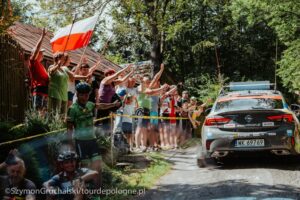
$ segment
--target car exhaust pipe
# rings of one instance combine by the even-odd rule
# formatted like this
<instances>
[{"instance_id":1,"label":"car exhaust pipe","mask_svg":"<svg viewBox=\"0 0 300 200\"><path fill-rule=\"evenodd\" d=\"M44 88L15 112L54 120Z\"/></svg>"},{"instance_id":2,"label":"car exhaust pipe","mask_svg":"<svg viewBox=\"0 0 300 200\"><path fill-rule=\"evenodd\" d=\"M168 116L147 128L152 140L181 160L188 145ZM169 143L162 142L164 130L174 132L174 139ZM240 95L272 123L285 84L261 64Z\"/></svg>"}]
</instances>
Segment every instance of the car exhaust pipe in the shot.
<instances>
[{"instance_id":1,"label":"car exhaust pipe","mask_svg":"<svg viewBox=\"0 0 300 200\"><path fill-rule=\"evenodd\" d=\"M276 155L290 155L291 154L290 151L286 150L272 150L271 152Z\"/></svg>"},{"instance_id":2,"label":"car exhaust pipe","mask_svg":"<svg viewBox=\"0 0 300 200\"><path fill-rule=\"evenodd\" d=\"M222 152L218 151L216 151L212 153L211 157L223 157L227 156L229 152L227 151L220 151Z\"/></svg>"}]
</instances>

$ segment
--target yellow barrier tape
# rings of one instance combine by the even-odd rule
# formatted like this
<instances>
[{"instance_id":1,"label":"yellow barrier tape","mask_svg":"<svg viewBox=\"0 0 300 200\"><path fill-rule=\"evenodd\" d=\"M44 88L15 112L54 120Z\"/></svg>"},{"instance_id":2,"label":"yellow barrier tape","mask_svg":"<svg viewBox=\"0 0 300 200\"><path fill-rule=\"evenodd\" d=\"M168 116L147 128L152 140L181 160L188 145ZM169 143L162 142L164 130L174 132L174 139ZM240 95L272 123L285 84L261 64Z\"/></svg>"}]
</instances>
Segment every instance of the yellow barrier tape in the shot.
<instances>
[{"instance_id":1,"label":"yellow barrier tape","mask_svg":"<svg viewBox=\"0 0 300 200\"><path fill-rule=\"evenodd\" d=\"M0 142L0 146L6 145L14 143L28 140L40 137L45 136L52 134L58 133L64 131L68 130L66 129L68 128L65 128L61 129L53 131L43 133L36 135L23 138L18 139L5 142L1 143ZM105 117L94 120L94 122L102 121L102 120L111 118L111 116L106 116L108 117Z\"/></svg>"},{"instance_id":2,"label":"yellow barrier tape","mask_svg":"<svg viewBox=\"0 0 300 200\"><path fill-rule=\"evenodd\" d=\"M94 120L94 123L100 121L102 121L106 119L110 119L111 117L112 116L109 116L105 117Z\"/></svg>"},{"instance_id":3,"label":"yellow barrier tape","mask_svg":"<svg viewBox=\"0 0 300 200\"><path fill-rule=\"evenodd\" d=\"M174 120L187 119L189 118L177 117L167 117L149 116L133 116L129 115L111 114L113 115L101 118L94 120L94 123L100 121L107 119L109 119L112 117L120 116L122 117L135 118L152 119L159 119ZM18 139L5 142L1 143L0 142L0 146L1 146L14 143L28 140L40 137L45 136L56 133L57 133L68 130L65 128L57 130L48 132L47 132L40 134L23 138Z\"/></svg>"},{"instance_id":4,"label":"yellow barrier tape","mask_svg":"<svg viewBox=\"0 0 300 200\"><path fill-rule=\"evenodd\" d=\"M44 136L52 134L61 132L66 130L66 128L61 129L57 130L44 133L32 136L27 137L14 140L1 143L0 142L0 146L1 146L14 143L17 142L29 140L35 138Z\"/></svg>"},{"instance_id":5,"label":"yellow barrier tape","mask_svg":"<svg viewBox=\"0 0 300 200\"><path fill-rule=\"evenodd\" d=\"M112 114L115 116L125 117L132 118L136 118L151 119L159 119L174 120L188 119L190 118L176 117L168 117L152 116L136 116L126 115L116 114Z\"/></svg>"}]
</instances>

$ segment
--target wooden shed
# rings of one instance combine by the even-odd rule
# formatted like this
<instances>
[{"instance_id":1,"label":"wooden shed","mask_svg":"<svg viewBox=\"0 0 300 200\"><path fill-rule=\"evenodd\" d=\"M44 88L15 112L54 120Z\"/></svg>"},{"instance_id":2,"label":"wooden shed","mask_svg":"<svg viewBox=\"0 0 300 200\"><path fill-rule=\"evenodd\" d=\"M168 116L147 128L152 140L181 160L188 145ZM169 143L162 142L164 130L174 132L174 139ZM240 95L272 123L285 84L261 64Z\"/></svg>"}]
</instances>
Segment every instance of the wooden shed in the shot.
<instances>
[{"instance_id":1,"label":"wooden shed","mask_svg":"<svg viewBox=\"0 0 300 200\"><path fill-rule=\"evenodd\" d=\"M0 36L0 89L0 121L15 121L20 122L24 120L25 112L29 108L30 102L30 93L28 85L28 70L29 58L32 50L35 46L41 35L42 29L30 25L17 22L9 28L8 35L4 35ZM102 66L101 71L94 72L102 76L106 69L111 68L117 71L121 69L121 67L106 59L100 54L88 47L85 53L86 56L90 65L91 66L99 60L102 62ZM50 43L50 39L53 37L53 33L48 32L43 41L42 46L45 50L43 63L46 68L50 66L53 62L52 55L52 51ZM82 48L77 50L68 52L71 58L71 65L77 65L83 52Z\"/></svg>"}]
</instances>

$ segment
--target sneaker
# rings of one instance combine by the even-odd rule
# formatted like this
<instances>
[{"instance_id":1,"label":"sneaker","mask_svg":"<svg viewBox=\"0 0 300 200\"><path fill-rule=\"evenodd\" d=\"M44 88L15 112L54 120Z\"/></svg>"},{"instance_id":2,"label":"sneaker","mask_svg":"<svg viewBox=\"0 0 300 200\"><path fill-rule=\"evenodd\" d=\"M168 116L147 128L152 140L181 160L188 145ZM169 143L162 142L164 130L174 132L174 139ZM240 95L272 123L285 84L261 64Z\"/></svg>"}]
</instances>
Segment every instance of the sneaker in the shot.
<instances>
[{"instance_id":1,"label":"sneaker","mask_svg":"<svg viewBox=\"0 0 300 200\"><path fill-rule=\"evenodd\" d=\"M144 152L146 152L148 148L146 147L141 147L141 151Z\"/></svg>"},{"instance_id":2,"label":"sneaker","mask_svg":"<svg viewBox=\"0 0 300 200\"><path fill-rule=\"evenodd\" d=\"M141 148L133 148L133 152L136 153L142 153L143 152Z\"/></svg>"}]
</instances>

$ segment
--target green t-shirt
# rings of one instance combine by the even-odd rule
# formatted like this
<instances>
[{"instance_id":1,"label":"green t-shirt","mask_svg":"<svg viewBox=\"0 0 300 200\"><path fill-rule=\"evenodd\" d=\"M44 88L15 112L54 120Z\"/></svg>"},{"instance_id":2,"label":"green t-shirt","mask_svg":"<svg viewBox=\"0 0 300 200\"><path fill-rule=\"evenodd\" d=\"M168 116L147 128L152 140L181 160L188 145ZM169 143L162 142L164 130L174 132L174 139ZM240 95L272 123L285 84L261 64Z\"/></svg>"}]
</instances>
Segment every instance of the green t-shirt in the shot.
<instances>
[{"instance_id":1,"label":"green t-shirt","mask_svg":"<svg viewBox=\"0 0 300 200\"><path fill-rule=\"evenodd\" d=\"M66 67L61 67L62 70L58 70L51 75L49 77L49 85L48 96L56 99L64 101L68 101L68 97L67 93L68 89L68 82L69 78L68 73L69 69Z\"/></svg>"},{"instance_id":2,"label":"green t-shirt","mask_svg":"<svg viewBox=\"0 0 300 200\"><path fill-rule=\"evenodd\" d=\"M95 139L96 137L94 132L93 119L93 114L95 106L95 104L91 102L87 102L87 103L84 108L76 102L69 108L67 116L67 121L73 123L75 128L74 133L75 139L82 140L88 140Z\"/></svg>"},{"instance_id":3,"label":"green t-shirt","mask_svg":"<svg viewBox=\"0 0 300 200\"><path fill-rule=\"evenodd\" d=\"M151 101L150 97L146 94L141 92L139 92L137 99L139 106L139 107L146 108L150 110L151 106Z\"/></svg>"}]
</instances>

